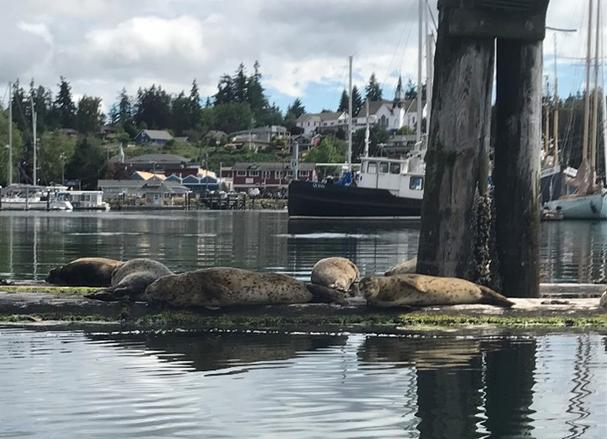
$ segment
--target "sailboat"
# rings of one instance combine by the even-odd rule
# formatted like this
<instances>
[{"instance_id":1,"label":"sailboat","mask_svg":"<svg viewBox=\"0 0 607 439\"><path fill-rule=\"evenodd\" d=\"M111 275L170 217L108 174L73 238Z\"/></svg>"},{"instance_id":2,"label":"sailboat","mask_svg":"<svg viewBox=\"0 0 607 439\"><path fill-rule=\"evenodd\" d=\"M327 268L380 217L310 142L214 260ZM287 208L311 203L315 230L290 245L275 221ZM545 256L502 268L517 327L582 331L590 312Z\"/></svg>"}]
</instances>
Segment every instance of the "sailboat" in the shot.
<instances>
[{"instance_id":1,"label":"sailboat","mask_svg":"<svg viewBox=\"0 0 607 439\"><path fill-rule=\"evenodd\" d=\"M422 25L425 20L427 36L427 1L420 0L419 5L418 89L417 96L417 141L414 149L407 157L397 158L375 157L369 156L369 113L367 101L367 110L365 140L365 152L361 158L360 171L356 176L351 162L352 146L352 57L349 58L349 102L348 149L343 167L345 172L338 183L300 181L291 181L288 190L288 213L291 218L330 217L382 218L391 217L419 217L421 213L425 174L425 143L422 137L422 95L421 74L423 44ZM432 37L426 41L428 64L427 72L428 82L427 90L430 94L432 75ZM402 97L397 86L394 102L395 109L402 105ZM428 107L426 128L428 128L430 111ZM427 101L432 101L429 95Z\"/></svg>"},{"instance_id":2,"label":"sailboat","mask_svg":"<svg viewBox=\"0 0 607 439\"><path fill-rule=\"evenodd\" d=\"M545 203L546 208L561 215L565 219L607 219L607 191L602 184L597 184L596 173L597 139L599 91L598 89L599 45L601 6L600 0L597 0L596 18L597 16L594 68L594 81L593 100L592 125L590 129L590 80L592 27L593 7L593 0L589 0L589 25L586 62L586 85L582 158L579 168L571 172L569 177L565 176L566 193L559 198Z\"/></svg>"}]
</instances>

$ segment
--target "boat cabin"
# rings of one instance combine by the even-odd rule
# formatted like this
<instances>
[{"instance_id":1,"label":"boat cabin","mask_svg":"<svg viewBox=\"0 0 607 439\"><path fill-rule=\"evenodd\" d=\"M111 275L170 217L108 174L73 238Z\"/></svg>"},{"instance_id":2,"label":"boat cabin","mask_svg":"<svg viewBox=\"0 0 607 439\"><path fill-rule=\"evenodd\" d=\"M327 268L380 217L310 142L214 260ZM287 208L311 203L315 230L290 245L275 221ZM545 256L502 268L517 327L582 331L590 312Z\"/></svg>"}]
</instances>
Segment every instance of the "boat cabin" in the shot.
<instances>
[{"instance_id":1,"label":"boat cabin","mask_svg":"<svg viewBox=\"0 0 607 439\"><path fill-rule=\"evenodd\" d=\"M382 189L389 190L394 196L418 199L423 199L424 180L425 176L424 170L411 158L403 159L392 159L381 157L367 157L361 159L361 165L360 174L357 182L357 186L363 188Z\"/></svg>"}]
</instances>

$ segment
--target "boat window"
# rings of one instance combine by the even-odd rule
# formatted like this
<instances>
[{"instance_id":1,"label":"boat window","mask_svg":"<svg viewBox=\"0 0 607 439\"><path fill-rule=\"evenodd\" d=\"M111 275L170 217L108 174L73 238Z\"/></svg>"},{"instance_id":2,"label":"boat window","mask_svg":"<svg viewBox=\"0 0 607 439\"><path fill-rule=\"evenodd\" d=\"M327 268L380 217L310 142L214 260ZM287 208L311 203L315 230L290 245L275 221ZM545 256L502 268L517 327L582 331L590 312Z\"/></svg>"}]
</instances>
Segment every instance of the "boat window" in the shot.
<instances>
[{"instance_id":1,"label":"boat window","mask_svg":"<svg viewBox=\"0 0 607 439\"><path fill-rule=\"evenodd\" d=\"M401 168L400 163L391 163L390 166L390 173L393 174L400 174L400 170Z\"/></svg>"},{"instance_id":2,"label":"boat window","mask_svg":"<svg viewBox=\"0 0 607 439\"><path fill-rule=\"evenodd\" d=\"M370 162L368 163L367 172L369 174L377 174L377 163L375 162Z\"/></svg>"},{"instance_id":3,"label":"boat window","mask_svg":"<svg viewBox=\"0 0 607 439\"><path fill-rule=\"evenodd\" d=\"M389 163L385 162L380 162L380 173L384 174L389 172Z\"/></svg>"},{"instance_id":4,"label":"boat window","mask_svg":"<svg viewBox=\"0 0 607 439\"><path fill-rule=\"evenodd\" d=\"M423 177L419 176L412 176L410 179L409 188L412 190L423 190Z\"/></svg>"}]
</instances>

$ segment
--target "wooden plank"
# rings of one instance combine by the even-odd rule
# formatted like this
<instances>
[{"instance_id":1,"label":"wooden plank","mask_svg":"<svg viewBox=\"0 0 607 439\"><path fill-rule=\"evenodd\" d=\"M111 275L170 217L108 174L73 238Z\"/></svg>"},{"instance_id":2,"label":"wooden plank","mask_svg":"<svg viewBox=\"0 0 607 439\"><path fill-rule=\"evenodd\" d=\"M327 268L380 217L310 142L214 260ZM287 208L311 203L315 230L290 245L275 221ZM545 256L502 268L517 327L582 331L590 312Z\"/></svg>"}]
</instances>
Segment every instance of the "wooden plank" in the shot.
<instances>
[{"instance_id":1,"label":"wooden plank","mask_svg":"<svg viewBox=\"0 0 607 439\"><path fill-rule=\"evenodd\" d=\"M479 161L487 136L490 121L488 108L490 104L493 78L494 39L453 38L447 35L446 29L449 24L441 11L436 52L432 111L426 161L426 174L417 269L420 273L471 278L475 270L473 254L475 214L473 207L474 195L479 179Z\"/></svg>"},{"instance_id":2,"label":"wooden plank","mask_svg":"<svg viewBox=\"0 0 607 439\"><path fill-rule=\"evenodd\" d=\"M526 42L498 39L497 52L496 139L493 179L495 186L496 222L496 244L498 259L498 278L501 282L500 289L507 297L539 297L539 247L540 203L539 184L541 135L542 51L542 42Z\"/></svg>"}]
</instances>

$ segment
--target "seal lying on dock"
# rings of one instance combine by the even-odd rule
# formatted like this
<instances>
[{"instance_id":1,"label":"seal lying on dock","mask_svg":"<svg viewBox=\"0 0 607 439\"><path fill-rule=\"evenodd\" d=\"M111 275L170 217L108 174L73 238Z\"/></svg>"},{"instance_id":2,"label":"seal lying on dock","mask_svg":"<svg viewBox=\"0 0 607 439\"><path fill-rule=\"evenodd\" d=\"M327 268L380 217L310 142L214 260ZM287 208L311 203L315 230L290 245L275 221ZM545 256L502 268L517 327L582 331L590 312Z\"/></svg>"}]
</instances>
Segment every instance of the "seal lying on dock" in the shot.
<instances>
[{"instance_id":1,"label":"seal lying on dock","mask_svg":"<svg viewBox=\"0 0 607 439\"><path fill-rule=\"evenodd\" d=\"M358 268L353 262L346 258L340 257L332 257L319 260L313 267L311 274L311 282L308 287L315 297L315 301L345 303L345 297L352 295L357 289L353 288L359 279L360 275Z\"/></svg>"},{"instance_id":2,"label":"seal lying on dock","mask_svg":"<svg viewBox=\"0 0 607 439\"><path fill-rule=\"evenodd\" d=\"M151 259L143 258L129 260L114 271L111 281L111 286L107 288L88 295L85 297L101 300L118 300L125 299L136 300L140 298L147 286L163 276L171 275L174 273L160 262Z\"/></svg>"},{"instance_id":3,"label":"seal lying on dock","mask_svg":"<svg viewBox=\"0 0 607 439\"><path fill-rule=\"evenodd\" d=\"M45 280L47 283L64 286L79 286L102 287L107 287L111 285L112 277L113 272L123 264L123 262L111 259L99 257L87 257L74 260L60 267L52 268Z\"/></svg>"},{"instance_id":4,"label":"seal lying on dock","mask_svg":"<svg viewBox=\"0 0 607 439\"><path fill-rule=\"evenodd\" d=\"M401 274L414 274L416 271L417 261L417 257L404 261L396 265L387 271L385 272L385 276L391 276Z\"/></svg>"},{"instance_id":5,"label":"seal lying on dock","mask_svg":"<svg viewBox=\"0 0 607 439\"><path fill-rule=\"evenodd\" d=\"M305 303L312 300L312 295L303 283L283 274L273 273L259 273L236 268L216 267L181 274L162 277L147 287L143 299L151 303L162 303L177 307L211 307L265 305Z\"/></svg>"},{"instance_id":6,"label":"seal lying on dock","mask_svg":"<svg viewBox=\"0 0 607 439\"><path fill-rule=\"evenodd\" d=\"M387 307L449 305L464 304L486 304L504 307L510 307L514 304L505 297L489 288L458 278L439 277L416 274L403 274L386 277L373 276L362 279L359 285L360 290L370 306Z\"/></svg>"}]
</instances>

